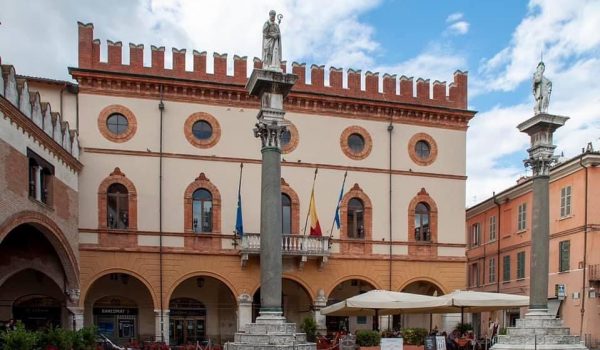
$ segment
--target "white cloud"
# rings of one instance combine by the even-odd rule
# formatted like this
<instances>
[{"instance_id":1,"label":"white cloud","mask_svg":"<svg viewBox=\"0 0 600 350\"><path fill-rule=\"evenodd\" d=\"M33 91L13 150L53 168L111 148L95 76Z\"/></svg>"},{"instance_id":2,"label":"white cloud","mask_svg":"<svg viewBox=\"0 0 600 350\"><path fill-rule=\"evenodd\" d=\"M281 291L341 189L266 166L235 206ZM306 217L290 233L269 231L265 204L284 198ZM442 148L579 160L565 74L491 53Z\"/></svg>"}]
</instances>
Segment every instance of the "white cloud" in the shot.
<instances>
[{"instance_id":1,"label":"white cloud","mask_svg":"<svg viewBox=\"0 0 600 350\"><path fill-rule=\"evenodd\" d=\"M468 22L464 21L460 21L452 24L447 28L447 32L451 34L454 34L463 35L467 33L469 29L470 24Z\"/></svg>"},{"instance_id":2,"label":"white cloud","mask_svg":"<svg viewBox=\"0 0 600 350\"><path fill-rule=\"evenodd\" d=\"M463 13L457 12L458 13L453 13L448 16L446 20L446 23L451 23L459 20L463 18Z\"/></svg>"}]
</instances>

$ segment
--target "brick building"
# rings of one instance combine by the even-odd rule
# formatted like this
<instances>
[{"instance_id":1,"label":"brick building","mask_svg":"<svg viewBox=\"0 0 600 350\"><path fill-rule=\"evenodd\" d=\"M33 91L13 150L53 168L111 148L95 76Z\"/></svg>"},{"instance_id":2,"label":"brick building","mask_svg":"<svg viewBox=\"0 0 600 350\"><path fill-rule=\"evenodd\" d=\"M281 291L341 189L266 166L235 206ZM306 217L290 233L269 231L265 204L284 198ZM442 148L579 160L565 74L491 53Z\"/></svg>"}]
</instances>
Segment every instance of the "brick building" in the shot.
<instances>
[{"instance_id":1,"label":"brick building","mask_svg":"<svg viewBox=\"0 0 600 350\"><path fill-rule=\"evenodd\" d=\"M551 312L562 318L573 334L580 334L589 347L597 345L600 335L597 325L600 321L600 298L596 297L600 280L600 255L596 249L600 243L598 233L600 229L600 169L600 153L594 151L590 145L582 154L562 162L550 171L550 206L549 307ZM474 290L529 295L532 198L531 178L522 178L517 184L474 206L467 209L467 269L469 289ZM489 319L498 319L503 326L509 325L525 311L516 309L494 314L484 313L481 318L481 326L483 330L487 329Z\"/></svg>"},{"instance_id":2,"label":"brick building","mask_svg":"<svg viewBox=\"0 0 600 350\"><path fill-rule=\"evenodd\" d=\"M165 67L165 47L151 47L151 62L144 62L144 45L129 44L129 63L122 59L122 42L107 41L107 62L100 61L101 42L93 37L93 25L79 23L79 64L69 71L78 84L74 111L65 111L77 125L84 169L79 174L78 255L81 296L78 306L83 309L85 324L96 324L102 332L122 343L130 338L161 339L178 344L209 338L218 343L232 338L234 331L256 317L259 295L260 141L251 135L260 103L244 89L250 67L262 64L257 58L249 66L246 57L213 54L214 72L207 72L207 52L172 49L173 68ZM306 317L315 317L320 328L371 328L371 318L324 318L318 310L328 304L374 288L437 295L465 287L464 225L466 129L475 112L467 110L467 74L457 71L451 84L391 75L368 72L330 68L326 84L324 66L312 65L308 82L305 64L295 63L284 67L300 77L284 103L291 126L282 148L283 256L283 304L285 317L299 323ZM324 237L311 237L303 233L315 168L319 168L314 192ZM245 231L242 237L234 235L240 164L244 163L241 192ZM341 204L341 229L331 228L344 173L348 173ZM406 326L429 325L429 316L414 316L393 320ZM62 90L57 86L44 92L58 100ZM438 315L435 322L441 327L448 320ZM186 60L192 58L192 71L186 70Z\"/></svg>"},{"instance_id":3,"label":"brick building","mask_svg":"<svg viewBox=\"0 0 600 350\"><path fill-rule=\"evenodd\" d=\"M47 87L72 91L76 90L76 85L48 80L32 79L16 75L15 69L9 65L2 65L0 86L0 320L20 319L29 327L34 328L49 324L67 326L82 324L82 313L79 307L80 275L78 216L78 177L83 165L79 161L79 147L77 133L58 111L62 104L50 104L40 96L39 91Z\"/></svg>"}]
</instances>

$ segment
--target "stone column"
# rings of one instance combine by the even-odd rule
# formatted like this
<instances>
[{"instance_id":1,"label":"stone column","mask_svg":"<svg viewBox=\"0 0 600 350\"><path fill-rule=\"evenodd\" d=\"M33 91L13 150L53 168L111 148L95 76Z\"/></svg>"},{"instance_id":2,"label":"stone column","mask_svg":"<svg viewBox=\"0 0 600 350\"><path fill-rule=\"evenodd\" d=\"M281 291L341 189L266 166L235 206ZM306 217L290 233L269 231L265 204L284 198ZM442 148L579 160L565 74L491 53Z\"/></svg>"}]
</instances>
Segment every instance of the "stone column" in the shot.
<instances>
[{"instance_id":1,"label":"stone column","mask_svg":"<svg viewBox=\"0 0 600 350\"><path fill-rule=\"evenodd\" d=\"M74 330L78 330L84 327L84 309L83 307L73 306L67 306L67 308L71 314L69 318L70 320L70 324L69 326Z\"/></svg>"},{"instance_id":2,"label":"stone column","mask_svg":"<svg viewBox=\"0 0 600 350\"><path fill-rule=\"evenodd\" d=\"M530 264L530 313L547 313L549 258L549 180L550 169L557 159L554 155L553 134L555 130L563 125L569 118L545 113L540 113L517 126L520 131L528 134L531 139L531 144L528 150L529 158L524 161L525 165L532 168L533 201L532 206L532 234Z\"/></svg>"},{"instance_id":3,"label":"stone column","mask_svg":"<svg viewBox=\"0 0 600 350\"><path fill-rule=\"evenodd\" d=\"M252 323L252 298L249 294L243 293L238 298L238 320L237 331L243 331L246 325Z\"/></svg>"},{"instance_id":4,"label":"stone column","mask_svg":"<svg viewBox=\"0 0 600 350\"><path fill-rule=\"evenodd\" d=\"M169 345L169 316L170 310L166 309L164 310L156 309L154 310L155 316L155 341L162 341ZM162 321L162 325L161 322L161 310L162 312Z\"/></svg>"},{"instance_id":5,"label":"stone column","mask_svg":"<svg viewBox=\"0 0 600 350\"><path fill-rule=\"evenodd\" d=\"M281 208L281 190L280 186L281 172L281 161L280 138L289 123L284 118L283 99L289 92L297 79L296 75L288 74L276 70L254 69L246 87L250 95L258 96L261 102L261 108L257 116L258 121L254 130L255 137L260 138L262 145L261 209L260 242L261 247L260 258L261 280L261 304L260 317L282 316L281 296L282 290L282 248L281 227L282 223Z\"/></svg>"},{"instance_id":6,"label":"stone column","mask_svg":"<svg viewBox=\"0 0 600 350\"><path fill-rule=\"evenodd\" d=\"M317 298L314 303L314 319L317 325L317 332L325 336L327 330L326 325L326 316L321 314L320 310L326 306L327 302L327 297L326 297L323 289L319 289Z\"/></svg>"}]
</instances>

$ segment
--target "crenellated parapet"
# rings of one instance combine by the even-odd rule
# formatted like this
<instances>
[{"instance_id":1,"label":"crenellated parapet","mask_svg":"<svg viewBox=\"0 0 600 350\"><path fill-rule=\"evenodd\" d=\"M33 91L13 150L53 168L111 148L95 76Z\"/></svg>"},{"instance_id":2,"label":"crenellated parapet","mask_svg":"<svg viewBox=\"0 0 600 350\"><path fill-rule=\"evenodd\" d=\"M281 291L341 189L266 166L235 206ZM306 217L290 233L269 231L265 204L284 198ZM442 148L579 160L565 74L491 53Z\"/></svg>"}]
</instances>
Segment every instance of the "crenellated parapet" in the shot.
<instances>
[{"instance_id":1,"label":"crenellated parapet","mask_svg":"<svg viewBox=\"0 0 600 350\"><path fill-rule=\"evenodd\" d=\"M411 77L391 75L368 71L364 75L360 70L348 69L344 72L341 68L331 67L325 73L325 65L310 65L310 81L307 81L307 67L305 63L292 62L291 67L292 73L298 76L298 81L291 92L314 94L343 98L367 100L378 102L411 104L432 107L440 107L467 111L467 72L456 71L452 81L447 87L446 82L434 81L432 87L428 79L419 78L415 80ZM248 78L248 66L247 57L233 56L233 75L228 75L227 54L214 53L212 58L214 63L214 73L207 73L207 53L194 50L192 56L193 62L191 71L186 70L186 50L173 48L171 53L173 65L170 69L165 67L165 47L151 46L151 64L143 63L143 45L129 44L130 56L130 63L126 65L122 60L122 42L108 41L107 62L100 61L100 41L93 38L93 23L84 24L79 21L79 70L126 73L168 78L243 86ZM254 58L252 63L254 68L263 67L260 59ZM344 88L344 73L348 86ZM282 63L282 69L286 72L286 64Z\"/></svg>"},{"instance_id":2,"label":"crenellated parapet","mask_svg":"<svg viewBox=\"0 0 600 350\"><path fill-rule=\"evenodd\" d=\"M80 151L77 131L71 129L68 122L64 120L59 112L53 112L49 103L43 102L39 92L30 90L27 78L17 75L15 69L12 65L3 65L0 58L1 75L0 84L0 110L5 118L9 118L25 132L27 132L42 145L54 153L67 164L76 170L82 169L78 160Z\"/></svg>"}]
</instances>

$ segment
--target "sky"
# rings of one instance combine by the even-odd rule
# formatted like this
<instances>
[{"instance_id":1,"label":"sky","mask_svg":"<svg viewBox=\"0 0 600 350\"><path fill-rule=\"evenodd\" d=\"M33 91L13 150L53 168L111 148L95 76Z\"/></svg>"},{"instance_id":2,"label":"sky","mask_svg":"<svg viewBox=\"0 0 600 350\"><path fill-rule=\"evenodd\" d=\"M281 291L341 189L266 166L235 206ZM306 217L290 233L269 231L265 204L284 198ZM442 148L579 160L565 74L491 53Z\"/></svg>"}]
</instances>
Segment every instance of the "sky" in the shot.
<instances>
[{"instance_id":1,"label":"sky","mask_svg":"<svg viewBox=\"0 0 600 350\"><path fill-rule=\"evenodd\" d=\"M578 155L589 141L600 150L600 0L327 0L227 0L213 1L191 0L56 0L0 0L0 56L3 62L15 65L18 73L57 79L70 80L66 67L77 66L77 21L94 23L94 36L102 40L101 59L106 59L106 40L122 41L126 49L128 43L163 46L187 49L187 64L190 69L192 49L229 54L229 61L236 54L251 58L260 55L259 32L270 8L282 13L283 57L290 63L294 61L330 66L410 76L450 82L456 69L469 72L469 109L478 111L467 132L467 206L473 205L515 184L518 178L530 174L523 165L529 138L515 127L533 115L533 98L531 92L531 77L542 56L546 66L545 76L554 82L548 113L567 116L571 119L555 133L556 154L563 155L562 160ZM150 50L145 50L144 62L150 62ZM171 65L171 54L165 56L167 68ZM124 63L129 62L128 50L124 49Z\"/></svg>"}]
</instances>

